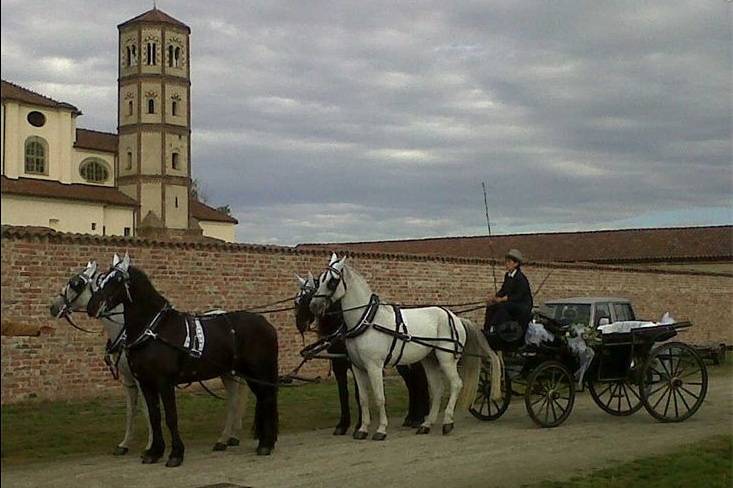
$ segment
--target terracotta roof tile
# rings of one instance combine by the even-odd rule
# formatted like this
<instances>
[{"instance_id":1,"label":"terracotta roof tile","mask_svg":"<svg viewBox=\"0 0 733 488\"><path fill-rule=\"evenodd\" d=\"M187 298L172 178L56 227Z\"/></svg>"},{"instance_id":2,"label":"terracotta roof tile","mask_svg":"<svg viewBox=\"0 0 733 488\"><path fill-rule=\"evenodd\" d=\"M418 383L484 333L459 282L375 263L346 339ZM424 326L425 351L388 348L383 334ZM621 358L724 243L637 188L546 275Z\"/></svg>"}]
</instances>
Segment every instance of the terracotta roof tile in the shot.
<instances>
[{"instance_id":1,"label":"terracotta roof tile","mask_svg":"<svg viewBox=\"0 0 733 488\"><path fill-rule=\"evenodd\" d=\"M30 178L23 178L13 179L2 176L0 180L2 193L51 198L56 198L103 203L120 206L131 207L138 207L137 202L114 187L110 187L81 184L64 184L57 181L52 181Z\"/></svg>"},{"instance_id":2,"label":"terracotta roof tile","mask_svg":"<svg viewBox=\"0 0 733 488\"><path fill-rule=\"evenodd\" d=\"M118 25L118 29L137 22L167 23L184 29L188 32L190 32L190 28L185 24L166 13L154 7L154 8L123 23Z\"/></svg>"},{"instance_id":3,"label":"terracotta roof tile","mask_svg":"<svg viewBox=\"0 0 733 488\"><path fill-rule=\"evenodd\" d=\"M76 115L81 115L81 111L73 105L65 102L60 102L5 80L1 80L0 96L3 100L8 99L14 100L32 105L35 105L54 108L58 108L71 110Z\"/></svg>"},{"instance_id":4,"label":"terracotta roof tile","mask_svg":"<svg viewBox=\"0 0 733 488\"><path fill-rule=\"evenodd\" d=\"M238 221L232 217L195 199L190 199L190 207L191 215L198 220L223 222L227 223L238 224Z\"/></svg>"},{"instance_id":5,"label":"terracotta roof tile","mask_svg":"<svg viewBox=\"0 0 733 488\"><path fill-rule=\"evenodd\" d=\"M117 153L118 149L118 138L117 134L98 131L88 129L78 128L76 131L76 140L74 147L113 153Z\"/></svg>"},{"instance_id":6,"label":"terracotta roof tile","mask_svg":"<svg viewBox=\"0 0 733 488\"><path fill-rule=\"evenodd\" d=\"M690 259L733 259L733 225L732 226L609 230L601 231L502 235L495 236L449 237L387 241L316 244L300 244L298 248L337 248L357 251L406 253L500 259L511 248L520 249L528 261L563 262L594 262L598 263L656 261Z\"/></svg>"}]
</instances>

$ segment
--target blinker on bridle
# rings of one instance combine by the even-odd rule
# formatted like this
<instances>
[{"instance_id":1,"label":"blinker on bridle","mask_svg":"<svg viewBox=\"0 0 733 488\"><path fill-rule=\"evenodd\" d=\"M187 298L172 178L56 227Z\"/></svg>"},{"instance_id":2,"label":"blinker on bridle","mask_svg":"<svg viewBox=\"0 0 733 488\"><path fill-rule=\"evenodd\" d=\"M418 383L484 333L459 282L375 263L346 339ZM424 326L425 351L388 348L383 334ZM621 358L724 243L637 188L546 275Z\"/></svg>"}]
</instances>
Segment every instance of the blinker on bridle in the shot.
<instances>
[{"instance_id":1,"label":"blinker on bridle","mask_svg":"<svg viewBox=\"0 0 733 488\"><path fill-rule=\"evenodd\" d=\"M92 280L82 272L71 278L64 287L59 295L63 301L63 305L56 318L64 318L70 325L76 329L86 333L94 333L75 324L71 317L73 310L73 304L79 297L85 288ZM75 296L71 299L68 298L67 293L69 289L75 292Z\"/></svg>"},{"instance_id":2,"label":"blinker on bridle","mask_svg":"<svg viewBox=\"0 0 733 488\"><path fill-rule=\"evenodd\" d=\"M330 272L336 275L327 281L326 285L331 294L316 294L311 298L323 298L328 300L329 304L333 304L333 296L338 288L339 283L343 283L345 293L347 290L347 285L343 278L343 272L337 269L332 266L328 266L325 272Z\"/></svg>"}]
</instances>

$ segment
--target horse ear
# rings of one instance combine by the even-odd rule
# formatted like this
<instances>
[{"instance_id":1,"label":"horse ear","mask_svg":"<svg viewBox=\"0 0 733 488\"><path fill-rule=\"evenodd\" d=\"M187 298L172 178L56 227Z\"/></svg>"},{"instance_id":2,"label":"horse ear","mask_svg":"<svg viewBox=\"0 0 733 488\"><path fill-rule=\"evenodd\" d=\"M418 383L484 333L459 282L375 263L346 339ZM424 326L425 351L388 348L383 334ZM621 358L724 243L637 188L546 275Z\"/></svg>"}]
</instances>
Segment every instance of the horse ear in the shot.
<instances>
[{"instance_id":1,"label":"horse ear","mask_svg":"<svg viewBox=\"0 0 733 488\"><path fill-rule=\"evenodd\" d=\"M96 261L90 261L87 266L87 275L91 277L92 276L96 273L97 269L98 266Z\"/></svg>"},{"instance_id":2,"label":"horse ear","mask_svg":"<svg viewBox=\"0 0 733 488\"><path fill-rule=\"evenodd\" d=\"M112 265L113 267L120 263L121 260L118 254L116 252L113 257Z\"/></svg>"},{"instance_id":3,"label":"horse ear","mask_svg":"<svg viewBox=\"0 0 733 488\"><path fill-rule=\"evenodd\" d=\"M130 265L131 260L130 259L129 255L126 251L125 255L121 261L120 266L120 267L123 271L127 271Z\"/></svg>"},{"instance_id":4,"label":"horse ear","mask_svg":"<svg viewBox=\"0 0 733 488\"><path fill-rule=\"evenodd\" d=\"M303 287L307 282L307 280L301 277L296 273L295 272L295 277L296 277L298 281L300 286Z\"/></svg>"},{"instance_id":5,"label":"horse ear","mask_svg":"<svg viewBox=\"0 0 733 488\"><path fill-rule=\"evenodd\" d=\"M312 285L313 286L315 286L315 279L312 273L309 270L308 275L308 283Z\"/></svg>"},{"instance_id":6,"label":"horse ear","mask_svg":"<svg viewBox=\"0 0 733 488\"><path fill-rule=\"evenodd\" d=\"M335 265L336 267L337 265L339 269L342 269L345 264L346 260L347 260L347 256L343 256Z\"/></svg>"},{"instance_id":7,"label":"horse ear","mask_svg":"<svg viewBox=\"0 0 733 488\"><path fill-rule=\"evenodd\" d=\"M337 257L336 253L332 253L329 263L329 267L338 261L338 257Z\"/></svg>"}]
</instances>

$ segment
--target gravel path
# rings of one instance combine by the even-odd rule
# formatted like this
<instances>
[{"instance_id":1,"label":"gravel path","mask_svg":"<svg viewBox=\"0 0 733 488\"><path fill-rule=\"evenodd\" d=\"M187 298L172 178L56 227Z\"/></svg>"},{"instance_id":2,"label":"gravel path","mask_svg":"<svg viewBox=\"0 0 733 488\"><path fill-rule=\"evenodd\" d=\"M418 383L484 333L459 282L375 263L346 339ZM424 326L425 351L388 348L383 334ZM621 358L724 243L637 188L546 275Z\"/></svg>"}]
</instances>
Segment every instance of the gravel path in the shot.
<instances>
[{"instance_id":1,"label":"gravel path","mask_svg":"<svg viewBox=\"0 0 733 488\"><path fill-rule=\"evenodd\" d=\"M4 487L161 487L248 486L257 487L324 486L374 487L403 486L438 487L476 486L507 487L544 480L562 480L589 470L663 452L716 434L730 433L733 428L733 389L727 376L712 376L706 402L696 416L682 424L659 424L643 410L632 417L616 418L602 412L586 393L579 395L572 415L564 425L555 429L536 429L527 416L522 402L515 400L504 417L495 422L482 423L469 416L457 419L456 430L449 436L443 437L438 426L430 436L415 436L412 430L398 427L398 420L393 418L387 442L355 441L348 437L333 437L329 429L282 436L273 455L265 458L255 456L253 443L221 453L204 452L197 448L190 449L182 467L174 469L165 468L163 464L143 467L134 455L124 458L101 456L80 460L22 466L2 470L2 482Z\"/></svg>"}]
</instances>

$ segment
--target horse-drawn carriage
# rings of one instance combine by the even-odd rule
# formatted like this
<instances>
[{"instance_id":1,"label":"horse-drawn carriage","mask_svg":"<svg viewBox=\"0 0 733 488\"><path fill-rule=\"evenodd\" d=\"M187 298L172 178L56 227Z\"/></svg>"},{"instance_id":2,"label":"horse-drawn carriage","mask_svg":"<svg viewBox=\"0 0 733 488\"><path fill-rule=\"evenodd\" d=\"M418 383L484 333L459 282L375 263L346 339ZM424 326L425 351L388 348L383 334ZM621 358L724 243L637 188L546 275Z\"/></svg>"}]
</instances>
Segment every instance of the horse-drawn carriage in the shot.
<instances>
[{"instance_id":1,"label":"horse-drawn carriage","mask_svg":"<svg viewBox=\"0 0 733 488\"><path fill-rule=\"evenodd\" d=\"M526 410L533 421L541 427L557 427L567 419L573 409L576 392L586 387L594 401L600 408L611 415L624 416L637 412L642 406L657 420L663 422L679 422L691 417L702 405L707 391L708 381L706 366L697 352L684 342L669 342L680 330L692 326L690 322L662 323L631 321L603 325L597 329L592 325L590 337L583 338L584 333L572 325L538 314L532 326L544 327L550 334L543 340L517 348L504 349L505 371L501 387L503 395L500 401L490 399L491 378L489 361L484 362L476 398L469 410L479 420L490 421L500 418L508 408L518 382L522 387ZM589 349L590 360L584 365L577 346L579 342Z\"/></svg>"}]
</instances>

